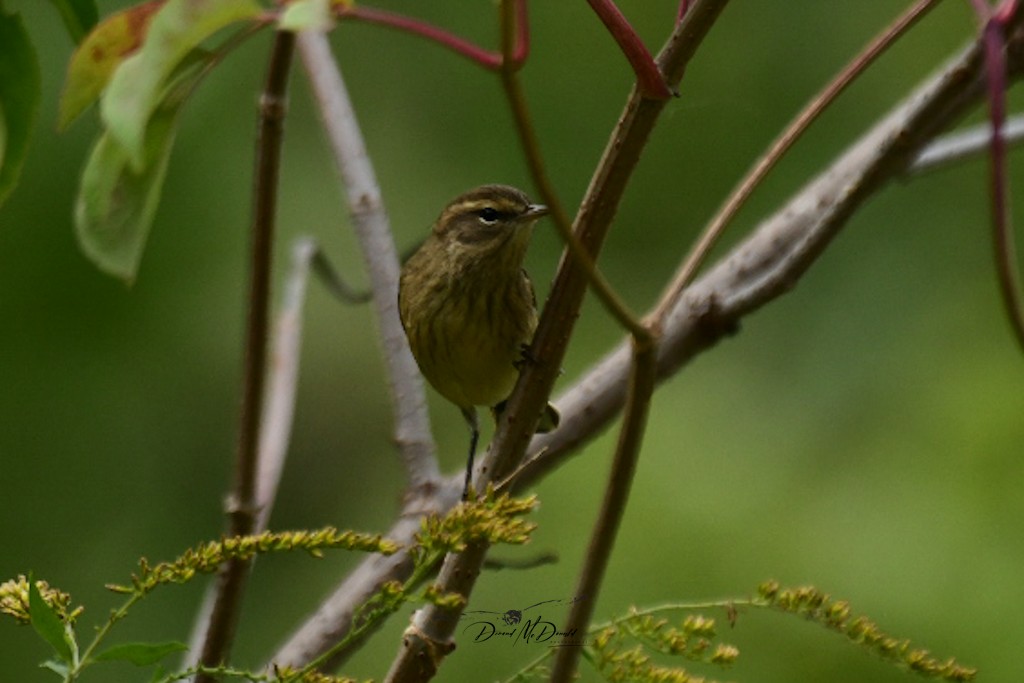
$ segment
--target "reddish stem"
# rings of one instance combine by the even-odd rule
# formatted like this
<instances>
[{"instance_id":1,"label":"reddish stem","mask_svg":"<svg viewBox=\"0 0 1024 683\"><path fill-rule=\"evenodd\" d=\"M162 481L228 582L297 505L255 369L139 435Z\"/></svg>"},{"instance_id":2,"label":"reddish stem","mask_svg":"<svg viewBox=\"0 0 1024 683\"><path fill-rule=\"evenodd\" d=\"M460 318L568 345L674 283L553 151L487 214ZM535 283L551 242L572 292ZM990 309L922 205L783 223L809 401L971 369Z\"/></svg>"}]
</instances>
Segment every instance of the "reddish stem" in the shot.
<instances>
[{"instance_id":1,"label":"reddish stem","mask_svg":"<svg viewBox=\"0 0 1024 683\"><path fill-rule=\"evenodd\" d=\"M1005 93L1006 89L1005 31L1007 23L1018 8L1018 0L1008 0L993 11L986 3L976 0L975 10L984 24L982 34L988 79L989 112L992 132L990 147L991 202L993 237L999 283L1005 309L1019 344L1024 349L1024 303L1021 296L1021 286L1009 208L1008 171L1006 161L1006 143L1003 132L1006 113Z\"/></svg>"},{"instance_id":2,"label":"reddish stem","mask_svg":"<svg viewBox=\"0 0 1024 683\"><path fill-rule=\"evenodd\" d=\"M591 7L602 21L625 55L636 75L641 94L653 99L667 99L673 94L650 53L631 25L612 0L587 0ZM680 8L680 19L686 4L685 0Z\"/></svg>"},{"instance_id":3,"label":"reddish stem","mask_svg":"<svg viewBox=\"0 0 1024 683\"><path fill-rule=\"evenodd\" d=\"M392 12L360 6L355 6L341 11L340 17L357 19L400 30L435 42L465 57L490 70L500 70L503 64L503 56L501 52L487 50L462 37L429 23ZM529 38L527 0L515 1L517 13L517 30L516 41L512 56L513 63L518 66L524 63L529 53Z\"/></svg>"}]
</instances>

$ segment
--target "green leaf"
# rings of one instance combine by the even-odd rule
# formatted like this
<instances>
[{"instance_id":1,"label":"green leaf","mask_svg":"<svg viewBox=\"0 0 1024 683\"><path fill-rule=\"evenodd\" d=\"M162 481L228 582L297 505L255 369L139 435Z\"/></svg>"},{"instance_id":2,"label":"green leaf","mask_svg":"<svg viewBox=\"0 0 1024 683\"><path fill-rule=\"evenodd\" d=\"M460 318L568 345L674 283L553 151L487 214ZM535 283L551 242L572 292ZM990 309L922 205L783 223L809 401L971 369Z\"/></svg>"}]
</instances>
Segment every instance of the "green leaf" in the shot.
<instances>
[{"instance_id":1,"label":"green leaf","mask_svg":"<svg viewBox=\"0 0 1024 683\"><path fill-rule=\"evenodd\" d=\"M165 104L153 115L145 134L142 169L138 172L130 162L129 153L109 132L102 134L93 149L84 171L75 208L76 235L83 252L102 270L130 283L134 281L145 244L158 204L176 129L177 117L184 100L171 104Z\"/></svg>"},{"instance_id":2,"label":"green leaf","mask_svg":"<svg viewBox=\"0 0 1024 683\"><path fill-rule=\"evenodd\" d=\"M95 661L127 661L138 666L148 666L156 663L170 655L179 652L187 651L188 647L183 643L174 641L159 643L144 643L140 642L118 645L107 649L95 656Z\"/></svg>"},{"instance_id":3,"label":"green leaf","mask_svg":"<svg viewBox=\"0 0 1024 683\"><path fill-rule=\"evenodd\" d=\"M75 43L79 43L82 39L92 28L98 20L98 12L94 0L50 0L59 13L71 38Z\"/></svg>"},{"instance_id":4,"label":"green leaf","mask_svg":"<svg viewBox=\"0 0 1024 683\"><path fill-rule=\"evenodd\" d=\"M109 132L127 152L128 158L137 172L145 167L146 127L160 101L169 77L187 54L216 32L234 22L255 17L262 11L254 0L168 0L153 18L146 38L141 49L122 63L114 73L101 103L101 114Z\"/></svg>"},{"instance_id":5,"label":"green leaf","mask_svg":"<svg viewBox=\"0 0 1024 683\"><path fill-rule=\"evenodd\" d=\"M331 11L331 0L296 0L287 5L278 22L278 28L290 31L300 31L304 30L327 31L333 28L334 20Z\"/></svg>"},{"instance_id":6,"label":"green leaf","mask_svg":"<svg viewBox=\"0 0 1024 683\"><path fill-rule=\"evenodd\" d=\"M81 43L71 57L59 106L58 129L63 130L97 99L109 82L115 69L142 44L153 15L162 7L164 0L150 0L110 15L97 25Z\"/></svg>"},{"instance_id":7,"label":"green leaf","mask_svg":"<svg viewBox=\"0 0 1024 683\"><path fill-rule=\"evenodd\" d=\"M40 96L40 77L36 57L20 17L14 14L6 15L0 8L0 113L3 143L0 147L0 203L1 205L16 183L23 165L37 113Z\"/></svg>"},{"instance_id":8,"label":"green leaf","mask_svg":"<svg viewBox=\"0 0 1024 683\"><path fill-rule=\"evenodd\" d=\"M34 579L30 574L29 581L29 611L32 627L54 650L62 662L71 663L74 658L71 638L69 632L55 610L43 599L35 583Z\"/></svg>"}]
</instances>

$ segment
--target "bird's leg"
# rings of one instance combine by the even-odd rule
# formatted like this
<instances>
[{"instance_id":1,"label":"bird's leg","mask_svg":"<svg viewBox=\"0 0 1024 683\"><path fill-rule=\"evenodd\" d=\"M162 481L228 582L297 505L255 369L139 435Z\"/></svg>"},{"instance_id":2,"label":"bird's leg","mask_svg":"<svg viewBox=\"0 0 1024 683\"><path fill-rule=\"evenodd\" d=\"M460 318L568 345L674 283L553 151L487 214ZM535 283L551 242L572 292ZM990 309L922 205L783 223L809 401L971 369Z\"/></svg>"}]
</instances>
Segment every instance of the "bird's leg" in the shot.
<instances>
[{"instance_id":1,"label":"bird's leg","mask_svg":"<svg viewBox=\"0 0 1024 683\"><path fill-rule=\"evenodd\" d=\"M536 364L536 359L533 355L529 344L524 343L520 345L520 355L519 359L513 362L513 365L516 369L521 371L524 366L528 364Z\"/></svg>"},{"instance_id":2,"label":"bird's leg","mask_svg":"<svg viewBox=\"0 0 1024 683\"><path fill-rule=\"evenodd\" d=\"M463 501L468 500L469 490L472 477L475 453L479 436L479 430L476 409L472 407L460 409L470 429L470 441L464 487L462 498Z\"/></svg>"}]
</instances>

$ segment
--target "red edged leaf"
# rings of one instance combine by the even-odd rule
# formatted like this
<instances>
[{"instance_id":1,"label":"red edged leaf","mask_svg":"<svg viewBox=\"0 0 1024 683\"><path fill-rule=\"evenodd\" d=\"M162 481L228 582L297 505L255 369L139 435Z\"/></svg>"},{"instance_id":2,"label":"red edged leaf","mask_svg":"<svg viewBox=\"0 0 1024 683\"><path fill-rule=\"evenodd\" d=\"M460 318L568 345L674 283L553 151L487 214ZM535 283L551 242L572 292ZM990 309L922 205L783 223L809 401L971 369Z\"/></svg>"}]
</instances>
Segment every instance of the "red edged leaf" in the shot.
<instances>
[{"instance_id":1,"label":"red edged leaf","mask_svg":"<svg viewBox=\"0 0 1024 683\"><path fill-rule=\"evenodd\" d=\"M151 0L112 14L96 25L75 51L71 58L59 106L58 128L63 130L95 101L106 87L115 69L125 59L136 51L142 43L154 14L161 8L165 0Z\"/></svg>"}]
</instances>

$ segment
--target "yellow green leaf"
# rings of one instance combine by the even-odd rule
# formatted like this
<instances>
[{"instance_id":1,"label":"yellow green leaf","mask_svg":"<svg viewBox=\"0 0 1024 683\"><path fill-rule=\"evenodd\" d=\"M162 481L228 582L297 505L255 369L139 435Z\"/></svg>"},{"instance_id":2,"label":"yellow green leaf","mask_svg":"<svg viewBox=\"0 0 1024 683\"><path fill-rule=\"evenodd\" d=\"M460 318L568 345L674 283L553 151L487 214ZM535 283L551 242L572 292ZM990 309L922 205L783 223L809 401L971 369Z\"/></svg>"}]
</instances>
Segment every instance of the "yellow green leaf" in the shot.
<instances>
[{"instance_id":1,"label":"yellow green leaf","mask_svg":"<svg viewBox=\"0 0 1024 683\"><path fill-rule=\"evenodd\" d=\"M97 99L107 85L115 69L126 58L137 50L142 43L153 15L161 8L165 0L151 0L112 14L96 25L72 55L59 107L58 127L63 130Z\"/></svg>"},{"instance_id":2,"label":"yellow green leaf","mask_svg":"<svg viewBox=\"0 0 1024 683\"><path fill-rule=\"evenodd\" d=\"M144 170L146 130L150 117L157 108L172 74L185 57L213 34L234 22L257 17L262 10L255 0L168 0L153 18L141 48L121 63L114 73L101 102L101 114L108 131L128 155L128 159L137 172Z\"/></svg>"},{"instance_id":3,"label":"yellow green leaf","mask_svg":"<svg viewBox=\"0 0 1024 683\"><path fill-rule=\"evenodd\" d=\"M131 284L134 280L149 231L157 209L176 128L177 116L184 101L179 99L172 104L161 106L153 115L145 134L143 163L138 171L129 162L129 154L109 132L103 133L94 147L84 170L75 209L75 230L82 252L102 270Z\"/></svg>"}]
</instances>

